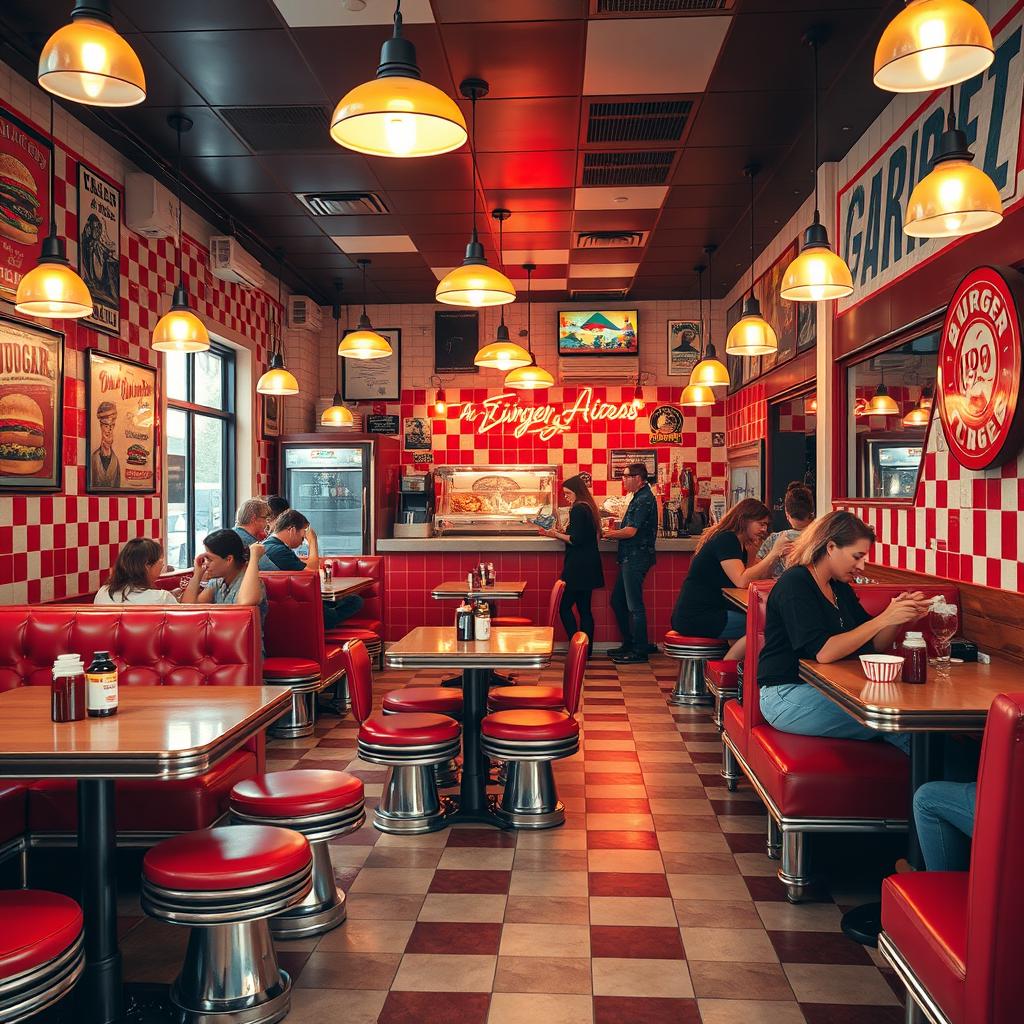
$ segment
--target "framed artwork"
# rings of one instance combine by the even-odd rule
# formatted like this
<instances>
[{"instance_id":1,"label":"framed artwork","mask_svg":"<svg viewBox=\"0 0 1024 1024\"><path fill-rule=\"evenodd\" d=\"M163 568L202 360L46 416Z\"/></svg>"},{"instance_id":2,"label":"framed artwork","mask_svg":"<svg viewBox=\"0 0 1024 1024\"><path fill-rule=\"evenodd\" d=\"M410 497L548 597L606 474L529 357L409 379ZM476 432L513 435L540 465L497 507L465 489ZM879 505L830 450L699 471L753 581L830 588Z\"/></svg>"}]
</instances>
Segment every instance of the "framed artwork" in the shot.
<instances>
[{"instance_id":1,"label":"framed artwork","mask_svg":"<svg viewBox=\"0 0 1024 1024\"><path fill-rule=\"evenodd\" d=\"M280 436L281 430L280 418L281 408L280 397L273 395L261 395L261 440L271 440Z\"/></svg>"},{"instance_id":2,"label":"framed artwork","mask_svg":"<svg viewBox=\"0 0 1024 1024\"><path fill-rule=\"evenodd\" d=\"M558 353L559 357L578 356L600 356L604 357L633 356L639 353L638 324L638 312L635 308L630 310L564 311L558 312L558 330L557 337Z\"/></svg>"},{"instance_id":3,"label":"framed artwork","mask_svg":"<svg viewBox=\"0 0 1024 1024\"><path fill-rule=\"evenodd\" d=\"M120 248L121 194L119 189L81 161L78 165L77 213L79 234L78 247L79 272L88 287L94 302L93 316L84 318L86 323L100 331L116 336L120 335Z\"/></svg>"},{"instance_id":4,"label":"framed artwork","mask_svg":"<svg viewBox=\"0 0 1024 1024\"><path fill-rule=\"evenodd\" d=\"M688 379L694 366L699 360L702 341L702 326L699 321L685 320L668 320L667 325L667 371L669 376L680 376Z\"/></svg>"},{"instance_id":5,"label":"framed artwork","mask_svg":"<svg viewBox=\"0 0 1024 1024\"><path fill-rule=\"evenodd\" d=\"M479 347L479 311L475 310L453 310L435 311L435 348L434 367L436 373L479 373L479 368L473 363Z\"/></svg>"},{"instance_id":6,"label":"framed artwork","mask_svg":"<svg viewBox=\"0 0 1024 1024\"><path fill-rule=\"evenodd\" d=\"M56 491L61 489L62 473L63 373L64 335L53 330L0 315L0 460L0 490L24 492Z\"/></svg>"},{"instance_id":7,"label":"framed artwork","mask_svg":"<svg viewBox=\"0 0 1024 1024\"><path fill-rule=\"evenodd\" d=\"M398 401L400 396L401 352L401 328L372 328L387 339L392 349L392 354L384 359L363 360L338 357L341 363L342 393L345 401ZM343 337L356 329L348 329L343 332Z\"/></svg>"},{"instance_id":8,"label":"framed artwork","mask_svg":"<svg viewBox=\"0 0 1024 1024\"><path fill-rule=\"evenodd\" d=\"M816 315L817 305L813 303L798 303L797 318L797 352L801 353L815 347L816 341Z\"/></svg>"},{"instance_id":9,"label":"framed artwork","mask_svg":"<svg viewBox=\"0 0 1024 1024\"><path fill-rule=\"evenodd\" d=\"M87 349L86 354L86 492L96 494L123 493L155 493L157 474L157 368L110 355L95 349Z\"/></svg>"},{"instance_id":10,"label":"framed artwork","mask_svg":"<svg viewBox=\"0 0 1024 1024\"><path fill-rule=\"evenodd\" d=\"M787 268L798 253L798 244L795 238L755 283L755 292L759 297L762 313L775 330L778 338L778 352L761 357L760 373L764 373L786 362L797 353L797 317L799 304L782 299L780 293L781 284Z\"/></svg>"},{"instance_id":11,"label":"framed artwork","mask_svg":"<svg viewBox=\"0 0 1024 1024\"><path fill-rule=\"evenodd\" d=\"M432 451L432 427L430 419L425 417L405 417L403 423L404 450L408 452Z\"/></svg>"}]
</instances>

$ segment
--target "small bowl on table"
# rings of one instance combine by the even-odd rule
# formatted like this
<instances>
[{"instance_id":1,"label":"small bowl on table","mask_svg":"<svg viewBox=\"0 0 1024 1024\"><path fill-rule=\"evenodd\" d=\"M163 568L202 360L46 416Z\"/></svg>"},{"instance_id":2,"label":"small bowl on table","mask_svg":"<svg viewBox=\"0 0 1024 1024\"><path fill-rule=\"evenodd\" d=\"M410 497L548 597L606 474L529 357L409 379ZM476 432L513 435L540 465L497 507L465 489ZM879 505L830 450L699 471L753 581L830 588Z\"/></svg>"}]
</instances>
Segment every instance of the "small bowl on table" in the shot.
<instances>
[{"instance_id":1,"label":"small bowl on table","mask_svg":"<svg viewBox=\"0 0 1024 1024\"><path fill-rule=\"evenodd\" d=\"M896 655L873 654L869 655L860 655L860 660L864 673L869 681L881 683L890 683L898 681L901 675L904 663L904 657Z\"/></svg>"}]
</instances>

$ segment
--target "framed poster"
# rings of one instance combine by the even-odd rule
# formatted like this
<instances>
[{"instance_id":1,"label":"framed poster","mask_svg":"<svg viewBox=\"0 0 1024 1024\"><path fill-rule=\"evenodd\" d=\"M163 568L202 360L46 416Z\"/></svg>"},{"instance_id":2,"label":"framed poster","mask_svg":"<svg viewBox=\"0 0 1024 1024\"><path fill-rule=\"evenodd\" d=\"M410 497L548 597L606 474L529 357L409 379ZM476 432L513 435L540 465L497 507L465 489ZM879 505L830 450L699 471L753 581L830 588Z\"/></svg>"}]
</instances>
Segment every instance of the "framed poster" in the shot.
<instances>
[{"instance_id":1,"label":"framed poster","mask_svg":"<svg viewBox=\"0 0 1024 1024\"><path fill-rule=\"evenodd\" d=\"M271 440L277 438L281 433L280 416L281 406L279 397L274 395L261 395L261 440Z\"/></svg>"},{"instance_id":2,"label":"framed poster","mask_svg":"<svg viewBox=\"0 0 1024 1024\"><path fill-rule=\"evenodd\" d=\"M156 492L157 402L157 368L109 355L94 348L86 351L86 493L152 493Z\"/></svg>"},{"instance_id":3,"label":"framed poster","mask_svg":"<svg viewBox=\"0 0 1024 1024\"><path fill-rule=\"evenodd\" d=\"M101 331L118 337L120 333L120 248L121 194L119 189L81 161L78 165L77 212L79 237L78 244L78 258L79 272L88 287L94 302L94 311L91 317L84 318L86 323Z\"/></svg>"},{"instance_id":4,"label":"framed poster","mask_svg":"<svg viewBox=\"0 0 1024 1024\"><path fill-rule=\"evenodd\" d=\"M432 428L430 418L422 417L406 417L403 422L404 450L408 452L432 451Z\"/></svg>"},{"instance_id":5,"label":"framed poster","mask_svg":"<svg viewBox=\"0 0 1024 1024\"><path fill-rule=\"evenodd\" d=\"M35 265L41 251L41 244L49 229L49 179L53 150L53 141L0 105L0 293L13 299L22 276Z\"/></svg>"},{"instance_id":6,"label":"framed poster","mask_svg":"<svg viewBox=\"0 0 1024 1024\"><path fill-rule=\"evenodd\" d=\"M796 349L798 353L814 348L816 343L816 317L817 303L797 303L797 344Z\"/></svg>"},{"instance_id":7,"label":"framed poster","mask_svg":"<svg viewBox=\"0 0 1024 1024\"><path fill-rule=\"evenodd\" d=\"M627 467L633 463L643 463L647 468L649 480L657 480L658 454L656 449L611 449L609 453L609 480L620 481Z\"/></svg>"},{"instance_id":8,"label":"framed poster","mask_svg":"<svg viewBox=\"0 0 1024 1024\"><path fill-rule=\"evenodd\" d=\"M62 479L63 365L64 335L52 330L0 315L0 490L29 492L61 490Z\"/></svg>"},{"instance_id":9,"label":"framed poster","mask_svg":"<svg viewBox=\"0 0 1024 1024\"><path fill-rule=\"evenodd\" d=\"M434 368L436 373L478 373L480 368L473 363L479 347L479 312L475 310L453 310L435 311Z\"/></svg>"},{"instance_id":10,"label":"framed poster","mask_svg":"<svg viewBox=\"0 0 1024 1024\"><path fill-rule=\"evenodd\" d=\"M626 310L559 311L557 341L559 357L574 356L633 356L639 353L638 324L638 312L635 308Z\"/></svg>"},{"instance_id":11,"label":"framed poster","mask_svg":"<svg viewBox=\"0 0 1024 1024\"><path fill-rule=\"evenodd\" d=\"M342 392L345 401L396 401L400 399L401 328L383 328L373 327L374 331L387 339L392 349L392 354L384 359L363 360L338 357L341 364ZM341 337L351 333L356 329L346 329Z\"/></svg>"},{"instance_id":12,"label":"framed poster","mask_svg":"<svg viewBox=\"0 0 1024 1024\"><path fill-rule=\"evenodd\" d=\"M688 379L694 366L699 360L702 341L702 326L700 322L689 320L668 320L667 325L667 371L669 376L681 376Z\"/></svg>"},{"instance_id":13,"label":"framed poster","mask_svg":"<svg viewBox=\"0 0 1024 1024\"><path fill-rule=\"evenodd\" d=\"M764 373L786 362L795 355L797 348L797 317L799 304L782 299L780 293L781 284L786 270L798 253L798 242L794 239L755 284L755 292L759 298L763 315L775 330L778 338L778 349L776 353L768 354L761 357L760 373Z\"/></svg>"}]
</instances>

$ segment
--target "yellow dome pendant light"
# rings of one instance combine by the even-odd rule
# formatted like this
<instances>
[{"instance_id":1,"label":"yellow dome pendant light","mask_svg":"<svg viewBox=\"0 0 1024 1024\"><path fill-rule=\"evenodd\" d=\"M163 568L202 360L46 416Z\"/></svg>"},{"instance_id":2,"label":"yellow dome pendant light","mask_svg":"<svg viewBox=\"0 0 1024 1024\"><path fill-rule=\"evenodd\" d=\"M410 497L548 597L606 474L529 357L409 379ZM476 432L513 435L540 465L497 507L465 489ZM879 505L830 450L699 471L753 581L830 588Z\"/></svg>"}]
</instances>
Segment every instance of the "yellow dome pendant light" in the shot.
<instances>
[{"instance_id":1,"label":"yellow dome pendant light","mask_svg":"<svg viewBox=\"0 0 1024 1024\"><path fill-rule=\"evenodd\" d=\"M994 46L991 33L983 15L964 0L909 0L904 10L894 17L882 33L874 57L873 83L880 89L898 93L931 91L962 82L986 70L994 61Z\"/></svg>"},{"instance_id":2,"label":"yellow dome pendant light","mask_svg":"<svg viewBox=\"0 0 1024 1024\"><path fill-rule=\"evenodd\" d=\"M713 406L717 400L713 390L705 384L695 382L691 373L691 380L683 390L680 399L680 406L695 408ZM703 351L704 326L703 309L702 277L705 269L704 265L700 265L694 268L698 276L698 293L699 311L698 318L700 329L699 348Z\"/></svg>"},{"instance_id":3,"label":"yellow dome pendant light","mask_svg":"<svg viewBox=\"0 0 1024 1024\"><path fill-rule=\"evenodd\" d=\"M470 145L472 161L472 231L462 265L451 270L437 285L435 297L438 302L449 305L479 307L506 304L514 301L516 297L515 287L503 273L489 266L478 236L476 221L477 172L475 137L476 111L477 100L487 95L489 85L481 79L469 78L460 83L460 93L471 100L472 108Z\"/></svg>"},{"instance_id":4,"label":"yellow dome pendant light","mask_svg":"<svg viewBox=\"0 0 1024 1024\"><path fill-rule=\"evenodd\" d=\"M190 307L188 293L185 287L182 266L183 251L181 181L181 135L192 128L194 121L183 115L175 113L168 116L167 122L177 135L176 195L177 199L177 284L173 292L171 310L156 323L151 340L151 346L155 351L190 353L205 351L210 348L210 339L206 327Z\"/></svg>"},{"instance_id":5,"label":"yellow dome pendant light","mask_svg":"<svg viewBox=\"0 0 1024 1024\"><path fill-rule=\"evenodd\" d=\"M362 272L362 300L363 306L356 330L348 334L340 341L337 351L340 357L364 360L369 360L389 357L393 351L387 339L373 330L366 308L366 267L372 263L368 258L361 258L356 261Z\"/></svg>"},{"instance_id":6,"label":"yellow dome pendant light","mask_svg":"<svg viewBox=\"0 0 1024 1024\"><path fill-rule=\"evenodd\" d=\"M750 295L744 299L741 318L728 332L725 349L727 354L743 357L754 357L776 352L778 348L778 339L775 331L762 315L759 302L754 293L755 231L754 205L755 201L755 177L760 168L755 164L750 164L744 170L744 174L749 177L751 189L750 214L750 272L751 276Z\"/></svg>"},{"instance_id":7,"label":"yellow dome pendant light","mask_svg":"<svg viewBox=\"0 0 1024 1024\"><path fill-rule=\"evenodd\" d=\"M932 384L926 384L922 389L918 404L911 409L902 419L902 425L909 427L927 427L930 422L934 391Z\"/></svg>"},{"instance_id":8,"label":"yellow dome pendant light","mask_svg":"<svg viewBox=\"0 0 1024 1024\"><path fill-rule=\"evenodd\" d=\"M866 405L864 415L886 416L899 415L900 407L890 394L885 384L884 373L884 366L881 366L881 380L874 393Z\"/></svg>"},{"instance_id":9,"label":"yellow dome pendant light","mask_svg":"<svg viewBox=\"0 0 1024 1024\"><path fill-rule=\"evenodd\" d=\"M832 250L826 229L820 220L818 173L819 165L819 144L818 51L823 39L823 33L819 28L805 33L804 42L811 46L814 57L814 164L813 168L814 178L815 212L812 224L806 229L800 253L787 267L780 290L781 297L790 301L803 302L819 302L846 297L854 293L852 275L846 262Z\"/></svg>"},{"instance_id":10,"label":"yellow dome pendant light","mask_svg":"<svg viewBox=\"0 0 1024 1024\"><path fill-rule=\"evenodd\" d=\"M929 173L917 183L910 196L904 221L904 233L914 237L957 237L979 232L998 225L1003 219L1003 207L997 186L983 170L972 165L974 156L969 149L966 134L957 128L954 110L954 91L950 86L949 111L946 131L942 134Z\"/></svg>"},{"instance_id":11,"label":"yellow dome pendant light","mask_svg":"<svg viewBox=\"0 0 1024 1024\"><path fill-rule=\"evenodd\" d=\"M145 75L137 55L125 39L114 28L109 0L76 0L71 16L71 23L60 28L48 39L40 55L37 72L38 85L50 93L71 101L94 106L125 107L142 103L146 97Z\"/></svg>"},{"instance_id":12,"label":"yellow dome pendant light","mask_svg":"<svg viewBox=\"0 0 1024 1024\"><path fill-rule=\"evenodd\" d=\"M256 391L261 394L279 397L285 397L298 394L299 386L296 377L284 366L280 319L283 315L282 294L283 267L285 254L283 249L278 249L275 254L278 260L278 301L271 327L271 338L272 350L267 370L257 381Z\"/></svg>"},{"instance_id":13,"label":"yellow dome pendant light","mask_svg":"<svg viewBox=\"0 0 1024 1024\"><path fill-rule=\"evenodd\" d=\"M57 236L54 191L54 167L56 156L56 141L54 135L54 106L52 96L50 102L50 135L53 145L50 162L50 191L49 232L43 242L39 259L35 267L22 277L16 290L15 309L20 313L47 319L75 319L91 315L93 311L93 300L87 285L71 266L67 258L65 241Z\"/></svg>"},{"instance_id":14,"label":"yellow dome pendant light","mask_svg":"<svg viewBox=\"0 0 1024 1024\"><path fill-rule=\"evenodd\" d=\"M717 248L714 244L705 246L704 251L708 259L709 295L709 314L706 346L703 358L693 367L690 377L690 385L702 385L710 388L719 387L729 387L730 377L726 366L718 359L715 347L711 339L712 333L711 327L712 271L712 257ZM701 282L702 275L698 276Z\"/></svg>"},{"instance_id":15,"label":"yellow dome pendant light","mask_svg":"<svg viewBox=\"0 0 1024 1024\"><path fill-rule=\"evenodd\" d=\"M340 375L340 360L336 367L336 389L332 403L321 415L320 421L321 425L341 428L352 427L354 423L354 418L352 412L344 403L341 396ZM340 301L342 285L342 281L334 281L335 301L333 308L333 316L336 325L335 334L340 337Z\"/></svg>"},{"instance_id":16,"label":"yellow dome pendant light","mask_svg":"<svg viewBox=\"0 0 1024 1024\"><path fill-rule=\"evenodd\" d=\"M352 89L339 101L332 115L330 129L331 138L340 145L367 155L396 158L428 157L446 153L462 147L467 138L465 119L456 101L439 89L422 80L413 43L402 36L402 17L398 0L395 11L393 36L383 44L376 78Z\"/></svg>"},{"instance_id":17,"label":"yellow dome pendant light","mask_svg":"<svg viewBox=\"0 0 1024 1024\"><path fill-rule=\"evenodd\" d=\"M527 272L528 281L527 326L527 351L530 357L530 364L509 370L504 379L504 387L516 390L542 390L555 385L554 379L551 373L544 368L537 365L535 355L532 350L532 273L537 267L532 263L525 263L522 268Z\"/></svg>"},{"instance_id":18,"label":"yellow dome pendant light","mask_svg":"<svg viewBox=\"0 0 1024 1024\"><path fill-rule=\"evenodd\" d=\"M505 372L530 365L532 358L532 354L518 344L511 341L508 328L504 320L504 309L502 305L500 323L496 333L496 341L479 349L474 359L474 364L479 367L495 369ZM499 261L503 258L503 224L511 215L508 210L500 208L492 211L492 217L499 222Z\"/></svg>"}]
</instances>

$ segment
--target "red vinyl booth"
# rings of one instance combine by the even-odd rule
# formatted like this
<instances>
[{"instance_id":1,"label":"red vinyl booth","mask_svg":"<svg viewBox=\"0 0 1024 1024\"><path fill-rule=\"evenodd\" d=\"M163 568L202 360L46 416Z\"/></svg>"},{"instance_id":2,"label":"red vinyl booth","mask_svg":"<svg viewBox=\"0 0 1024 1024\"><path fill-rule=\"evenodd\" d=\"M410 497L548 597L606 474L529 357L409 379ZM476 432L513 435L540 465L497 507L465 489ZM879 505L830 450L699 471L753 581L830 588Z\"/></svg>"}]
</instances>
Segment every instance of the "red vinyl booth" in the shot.
<instances>
[{"instance_id":1,"label":"red vinyl booth","mask_svg":"<svg viewBox=\"0 0 1024 1024\"><path fill-rule=\"evenodd\" d=\"M52 664L59 653L79 653L87 664L96 650L108 650L120 666L120 685L236 686L261 685L260 627L257 608L234 606L126 606L20 605L0 607L0 691L24 685L50 685ZM237 782L255 775L263 768L263 737L231 753L209 772L189 780L119 780L117 784L116 825L122 845L146 845L167 834L207 827L227 812L230 791ZM48 833L73 834L77 827L77 803L74 779L48 779L28 783L28 828L34 842Z\"/></svg>"},{"instance_id":2,"label":"red vinyl booth","mask_svg":"<svg viewBox=\"0 0 1024 1024\"><path fill-rule=\"evenodd\" d=\"M331 564L333 577L368 577L374 580L373 586L359 593L365 603L358 613L343 623L340 629L362 629L382 637L384 620L384 576L382 556L329 556L322 560Z\"/></svg>"},{"instance_id":3,"label":"red vinyl booth","mask_svg":"<svg viewBox=\"0 0 1024 1024\"><path fill-rule=\"evenodd\" d=\"M729 700L723 714L723 776L731 789L742 770L766 806L769 816L768 855L781 859L779 874L789 900L796 903L808 897L812 886L811 862L804 836L815 831L901 831L907 829L909 790L909 759L891 744L795 735L775 729L767 723L760 712L757 673L759 653L763 645L766 603L774 581L757 581L748 587L747 643L743 683L743 704ZM868 615L878 615L904 587L885 585L857 585L855 590ZM940 595L959 606L959 593L955 586L923 588L926 595Z\"/></svg>"},{"instance_id":4,"label":"red vinyl booth","mask_svg":"<svg viewBox=\"0 0 1024 1024\"><path fill-rule=\"evenodd\" d=\"M966 872L919 872L887 877L882 889L882 928L878 948L907 987L909 996L933 1020L961 1024L1008 1024L1021 1020L1024 1003L1024 972L1020 971L1024 948L1024 890L1017 875L1024 842L1024 693L998 695L989 712L982 749L970 870Z\"/></svg>"}]
</instances>

